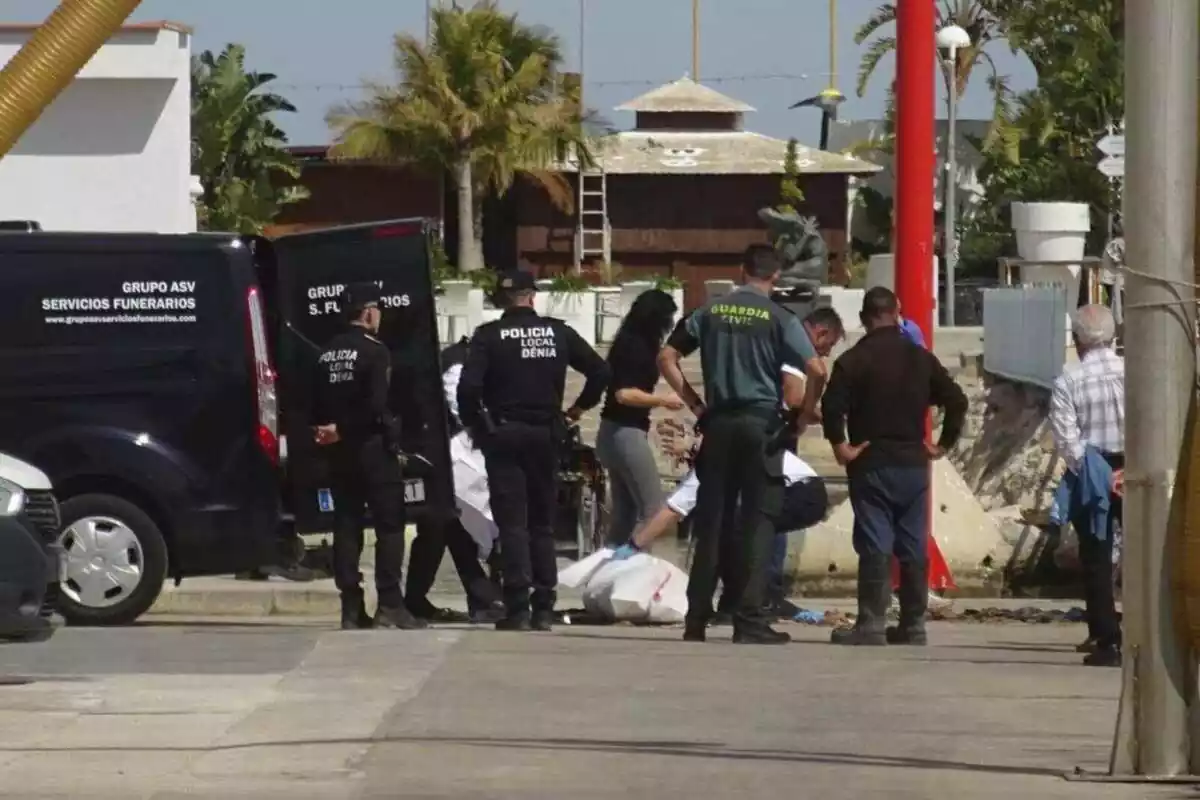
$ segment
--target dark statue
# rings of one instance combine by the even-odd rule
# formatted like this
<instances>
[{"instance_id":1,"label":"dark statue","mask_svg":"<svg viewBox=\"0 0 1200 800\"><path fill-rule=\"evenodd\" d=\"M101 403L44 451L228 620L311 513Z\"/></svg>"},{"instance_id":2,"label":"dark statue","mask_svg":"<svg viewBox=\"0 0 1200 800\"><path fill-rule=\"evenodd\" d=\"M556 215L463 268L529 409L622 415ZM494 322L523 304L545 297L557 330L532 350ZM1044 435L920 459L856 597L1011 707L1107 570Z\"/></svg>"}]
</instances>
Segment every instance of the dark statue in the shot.
<instances>
[{"instance_id":1,"label":"dark statue","mask_svg":"<svg viewBox=\"0 0 1200 800\"><path fill-rule=\"evenodd\" d=\"M757 215L767 227L771 243L784 259L784 267L777 285L781 289L816 288L828 282L829 274L829 251L817 225L816 217L802 216L794 212L786 212L767 207L760 210Z\"/></svg>"}]
</instances>

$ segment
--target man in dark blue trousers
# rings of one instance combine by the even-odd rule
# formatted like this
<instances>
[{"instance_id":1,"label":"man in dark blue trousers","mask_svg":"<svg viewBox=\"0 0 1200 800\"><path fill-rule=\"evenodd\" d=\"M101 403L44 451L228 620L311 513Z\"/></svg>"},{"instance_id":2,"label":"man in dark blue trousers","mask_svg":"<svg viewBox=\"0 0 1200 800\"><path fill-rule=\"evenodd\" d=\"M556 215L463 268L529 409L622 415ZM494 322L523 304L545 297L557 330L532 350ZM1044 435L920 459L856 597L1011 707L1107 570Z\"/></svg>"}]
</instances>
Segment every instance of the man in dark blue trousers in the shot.
<instances>
[{"instance_id":1,"label":"man in dark blue trousers","mask_svg":"<svg viewBox=\"0 0 1200 800\"><path fill-rule=\"evenodd\" d=\"M859 557L857 621L853 629L833 632L832 642L845 645L926 644L924 620L928 602L926 564L930 463L954 446L962 431L967 409L967 397L933 353L913 342L900 327L899 305L893 291L877 286L866 293L860 316L867 334L836 361L822 405L824 435L847 472L850 500L854 513L853 544ZM889 630L885 626L891 598L890 560L894 553L900 566L900 625ZM944 408L945 416L937 445L926 441L926 422L931 405Z\"/></svg>"}]
</instances>

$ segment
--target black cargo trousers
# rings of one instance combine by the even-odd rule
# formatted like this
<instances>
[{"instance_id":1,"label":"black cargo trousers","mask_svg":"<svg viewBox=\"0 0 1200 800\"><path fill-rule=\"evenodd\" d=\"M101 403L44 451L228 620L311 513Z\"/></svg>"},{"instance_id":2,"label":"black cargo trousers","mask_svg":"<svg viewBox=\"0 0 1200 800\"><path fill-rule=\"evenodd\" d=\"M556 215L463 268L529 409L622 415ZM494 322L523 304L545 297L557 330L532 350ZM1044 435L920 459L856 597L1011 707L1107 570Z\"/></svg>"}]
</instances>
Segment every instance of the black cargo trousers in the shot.
<instances>
[{"instance_id":1,"label":"black cargo trousers","mask_svg":"<svg viewBox=\"0 0 1200 800\"><path fill-rule=\"evenodd\" d=\"M398 459L389 451L381 434L360 439L344 440L328 447L334 506L333 565L335 584L345 600L362 598L360 561L363 548L366 511L369 507L376 537L375 580L380 608L398 608L403 606L401 583L405 546L406 523L403 474Z\"/></svg>"},{"instance_id":2,"label":"black cargo trousers","mask_svg":"<svg viewBox=\"0 0 1200 800\"><path fill-rule=\"evenodd\" d=\"M732 556L735 562L722 572L731 578L734 585L725 587L737 625L765 624L762 613L774 532L774 520L781 514L783 501L782 449L773 446L782 421L764 413L728 411L705 416L702 427L704 437L695 464L701 488L692 522L695 549L688 587L689 625L702 626L708 622L722 555Z\"/></svg>"},{"instance_id":3,"label":"black cargo trousers","mask_svg":"<svg viewBox=\"0 0 1200 800\"><path fill-rule=\"evenodd\" d=\"M559 444L556 426L551 422L540 424L507 420L497 425L481 443L488 479L491 511L498 530L504 599L509 616L526 613L532 608L536 611L552 611L556 600L557 570L554 528L558 496Z\"/></svg>"}]
</instances>

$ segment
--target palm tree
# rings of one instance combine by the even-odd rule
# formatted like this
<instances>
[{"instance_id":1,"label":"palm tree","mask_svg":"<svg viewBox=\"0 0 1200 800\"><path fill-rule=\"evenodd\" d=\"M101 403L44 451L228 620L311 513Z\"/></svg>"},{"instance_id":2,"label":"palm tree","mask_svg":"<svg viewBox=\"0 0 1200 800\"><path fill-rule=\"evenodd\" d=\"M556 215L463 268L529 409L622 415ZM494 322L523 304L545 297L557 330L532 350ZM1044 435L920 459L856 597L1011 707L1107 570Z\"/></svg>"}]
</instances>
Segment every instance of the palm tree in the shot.
<instances>
[{"instance_id":1,"label":"palm tree","mask_svg":"<svg viewBox=\"0 0 1200 800\"><path fill-rule=\"evenodd\" d=\"M992 57L986 50L989 45L1004 38L1004 22L996 10L1004 2L997 0L938 0L936 30L955 23L964 29L970 37L971 45L957 51L952 84L959 97L965 92L974 68L983 62L991 69L988 82L995 96L997 117L1006 108L1010 95L1006 76L1001 75ZM886 2L877 9L855 34L855 43L861 45L870 41L861 59L857 76L856 93L862 97L880 61L896 49L896 35L878 35L887 25L895 23L897 12L896 2ZM943 78L949 88L951 77L943 70Z\"/></svg>"},{"instance_id":2,"label":"palm tree","mask_svg":"<svg viewBox=\"0 0 1200 800\"><path fill-rule=\"evenodd\" d=\"M399 79L395 85L371 85L364 100L334 109L327 118L337 137L332 153L339 158L416 163L454 175L459 226L458 267L465 272L483 268L482 201L488 192L504 193L520 173L546 188L554 202L568 211L573 206L570 184L555 167L573 155L587 165L591 160L580 112L578 84L559 71L564 59L558 38L545 29L519 24L516 15L502 14L494 0L483 0L464 10L458 3L433 9L429 45L406 33L395 37L395 64Z\"/></svg>"},{"instance_id":3,"label":"palm tree","mask_svg":"<svg viewBox=\"0 0 1200 800\"><path fill-rule=\"evenodd\" d=\"M202 229L258 234L274 220L283 206L307 198L307 191L291 183L299 177L300 165L286 150L287 137L273 120L271 115L295 112L295 107L284 98L264 89L277 77L270 73L246 72L244 47L231 43L218 56L207 50L192 60L192 163L202 188L198 212Z\"/></svg>"}]
</instances>

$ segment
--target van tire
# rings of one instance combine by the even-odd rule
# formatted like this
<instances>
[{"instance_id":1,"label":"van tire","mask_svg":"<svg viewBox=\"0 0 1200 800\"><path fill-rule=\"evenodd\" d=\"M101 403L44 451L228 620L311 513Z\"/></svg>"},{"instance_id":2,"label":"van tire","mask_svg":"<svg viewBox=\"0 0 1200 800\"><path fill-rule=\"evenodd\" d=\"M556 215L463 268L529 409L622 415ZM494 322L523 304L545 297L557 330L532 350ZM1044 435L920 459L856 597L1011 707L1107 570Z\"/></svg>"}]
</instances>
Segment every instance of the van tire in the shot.
<instances>
[{"instance_id":1,"label":"van tire","mask_svg":"<svg viewBox=\"0 0 1200 800\"><path fill-rule=\"evenodd\" d=\"M120 497L106 494L85 494L66 500L61 507L62 526L64 533L77 521L90 517L105 517L119 521L133 533L141 550L142 560L142 579L129 595L113 605L101 607L86 606L72 599L70 588L64 585L59 593L58 610L69 626L117 626L130 624L151 608L159 596L167 576L168 556L165 538L156 523L136 505Z\"/></svg>"}]
</instances>

